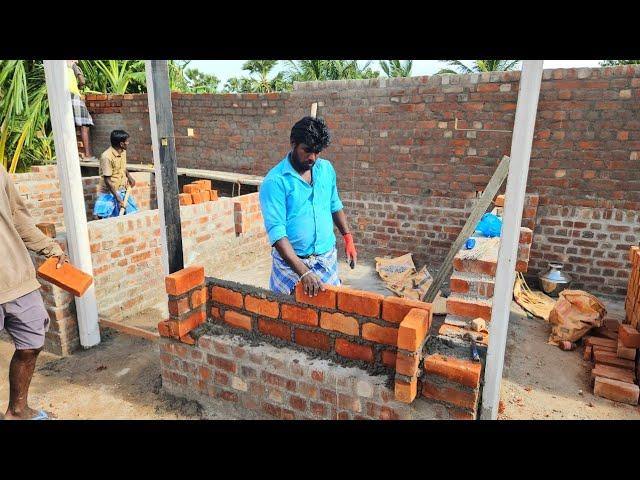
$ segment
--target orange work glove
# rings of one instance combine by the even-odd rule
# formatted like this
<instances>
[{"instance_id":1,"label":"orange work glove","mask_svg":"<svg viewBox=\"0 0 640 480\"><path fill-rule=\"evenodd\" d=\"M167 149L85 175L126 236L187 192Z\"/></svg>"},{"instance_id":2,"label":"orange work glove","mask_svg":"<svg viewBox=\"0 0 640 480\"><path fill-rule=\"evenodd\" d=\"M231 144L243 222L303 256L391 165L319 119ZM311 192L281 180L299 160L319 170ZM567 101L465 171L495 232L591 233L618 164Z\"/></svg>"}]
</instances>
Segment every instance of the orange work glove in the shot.
<instances>
[{"instance_id":1,"label":"orange work glove","mask_svg":"<svg viewBox=\"0 0 640 480\"><path fill-rule=\"evenodd\" d=\"M351 268L354 268L357 260L357 252L354 243L352 235L349 233L342 235L345 243L345 250L347 258L350 264Z\"/></svg>"}]
</instances>

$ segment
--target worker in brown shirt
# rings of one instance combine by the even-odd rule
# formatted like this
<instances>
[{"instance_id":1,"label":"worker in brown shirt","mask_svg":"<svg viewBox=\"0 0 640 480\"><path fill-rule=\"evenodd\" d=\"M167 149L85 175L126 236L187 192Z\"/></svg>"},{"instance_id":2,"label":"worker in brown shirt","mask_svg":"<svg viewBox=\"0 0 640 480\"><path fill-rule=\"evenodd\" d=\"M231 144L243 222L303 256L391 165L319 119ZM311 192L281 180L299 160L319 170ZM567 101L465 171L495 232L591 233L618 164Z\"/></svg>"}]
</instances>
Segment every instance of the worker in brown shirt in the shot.
<instances>
[{"instance_id":1,"label":"worker in brown shirt","mask_svg":"<svg viewBox=\"0 0 640 480\"><path fill-rule=\"evenodd\" d=\"M121 208L125 208L125 213L129 214L139 211L131 192L125 205L126 189L135 187L135 181L127 169L126 151L129 143L129 134L122 130L113 130L110 135L111 147L104 151L100 157L99 176L100 174L99 194L94 207L94 215L100 218L119 216Z\"/></svg>"},{"instance_id":2,"label":"worker in brown shirt","mask_svg":"<svg viewBox=\"0 0 640 480\"><path fill-rule=\"evenodd\" d=\"M28 250L49 257L58 257L58 269L67 260L64 252L55 240L44 235L36 226L5 168L0 163L0 244L2 248L0 258L0 330L5 330L12 338L16 349L10 363L9 372L10 398L4 419L47 419L48 415L44 410L36 411L30 408L27 400L29 387L38 355L44 346L45 334L49 326L49 317L39 291L40 285L36 277L36 272Z\"/></svg>"}]
</instances>

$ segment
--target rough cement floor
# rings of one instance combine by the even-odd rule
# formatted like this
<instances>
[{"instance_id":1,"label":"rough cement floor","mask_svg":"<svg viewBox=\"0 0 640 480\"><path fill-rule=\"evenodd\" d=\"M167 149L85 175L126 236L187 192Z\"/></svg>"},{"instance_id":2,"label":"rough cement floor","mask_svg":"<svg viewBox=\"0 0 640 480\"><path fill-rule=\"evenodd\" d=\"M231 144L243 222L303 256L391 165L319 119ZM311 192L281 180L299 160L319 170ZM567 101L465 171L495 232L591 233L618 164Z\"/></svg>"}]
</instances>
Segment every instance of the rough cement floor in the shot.
<instances>
[{"instance_id":1,"label":"rough cement floor","mask_svg":"<svg viewBox=\"0 0 640 480\"><path fill-rule=\"evenodd\" d=\"M502 419L640 419L640 407L615 402L593 395L590 383L591 363L582 359L582 346L573 351L562 351L556 346L546 344L552 327L542 319L528 318L523 310L514 302L509 325L501 393L504 410L497 418ZM609 312L619 311L619 305L607 305Z\"/></svg>"}]
</instances>

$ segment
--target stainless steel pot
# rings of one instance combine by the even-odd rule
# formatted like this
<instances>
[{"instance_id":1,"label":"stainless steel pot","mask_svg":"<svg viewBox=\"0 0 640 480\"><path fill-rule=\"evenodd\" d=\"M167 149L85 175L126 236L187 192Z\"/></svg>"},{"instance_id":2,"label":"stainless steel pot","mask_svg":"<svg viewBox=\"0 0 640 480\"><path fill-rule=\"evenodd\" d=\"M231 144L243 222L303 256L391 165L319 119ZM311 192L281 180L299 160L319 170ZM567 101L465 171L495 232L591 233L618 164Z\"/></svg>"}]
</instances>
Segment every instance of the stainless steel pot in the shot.
<instances>
[{"instance_id":1,"label":"stainless steel pot","mask_svg":"<svg viewBox=\"0 0 640 480\"><path fill-rule=\"evenodd\" d=\"M558 262L549 263L549 269L538 276L541 288L545 294L556 298L560 292L570 287L572 280L569 274L565 273L562 269L564 265Z\"/></svg>"}]
</instances>

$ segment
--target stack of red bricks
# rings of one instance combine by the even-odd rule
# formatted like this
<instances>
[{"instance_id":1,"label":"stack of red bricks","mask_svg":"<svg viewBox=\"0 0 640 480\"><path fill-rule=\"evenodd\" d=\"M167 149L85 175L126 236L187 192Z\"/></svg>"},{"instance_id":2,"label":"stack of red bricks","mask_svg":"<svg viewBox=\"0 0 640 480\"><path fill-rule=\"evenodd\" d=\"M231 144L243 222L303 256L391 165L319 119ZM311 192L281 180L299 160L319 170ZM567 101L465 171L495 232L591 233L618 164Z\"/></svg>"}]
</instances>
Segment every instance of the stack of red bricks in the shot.
<instances>
[{"instance_id":1,"label":"stack of red bricks","mask_svg":"<svg viewBox=\"0 0 640 480\"><path fill-rule=\"evenodd\" d=\"M212 189L212 185L210 180L198 180L183 186L183 194L179 194L179 201L180 205L186 205L197 204L205 202L218 200L218 191Z\"/></svg>"},{"instance_id":2,"label":"stack of red bricks","mask_svg":"<svg viewBox=\"0 0 640 480\"><path fill-rule=\"evenodd\" d=\"M634 328L638 328L638 324L640 323L640 247L636 246L632 246L630 252L630 259L632 266L627 291L625 306L626 316L629 322Z\"/></svg>"},{"instance_id":3,"label":"stack of red bricks","mask_svg":"<svg viewBox=\"0 0 640 480\"><path fill-rule=\"evenodd\" d=\"M591 374L591 379L594 389L594 395L606 398L614 401L637 405L639 397L640 390L636 382L636 366L637 350L640 346L640 334L635 328L628 324L620 324L616 319L606 319L603 326L595 329L595 335L584 337L584 359L596 362Z\"/></svg>"}]
</instances>

